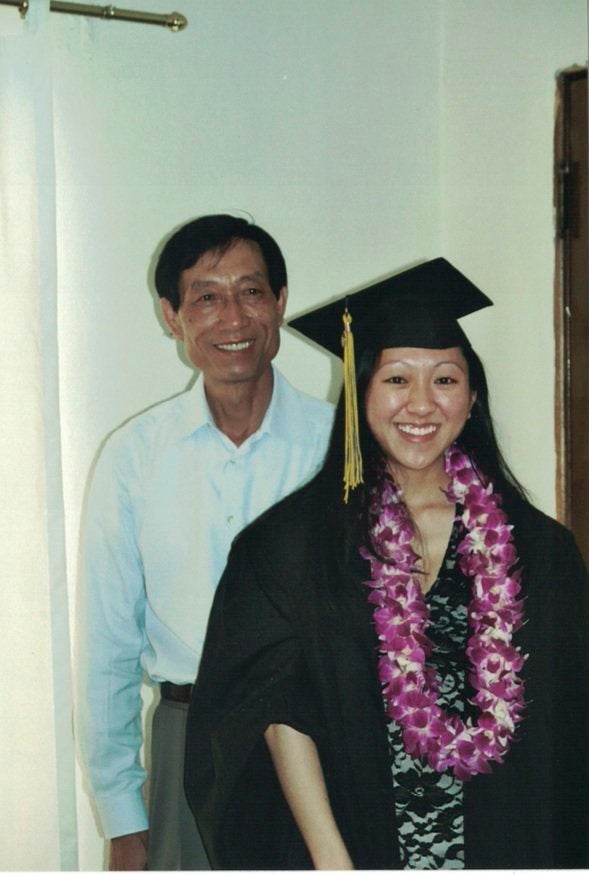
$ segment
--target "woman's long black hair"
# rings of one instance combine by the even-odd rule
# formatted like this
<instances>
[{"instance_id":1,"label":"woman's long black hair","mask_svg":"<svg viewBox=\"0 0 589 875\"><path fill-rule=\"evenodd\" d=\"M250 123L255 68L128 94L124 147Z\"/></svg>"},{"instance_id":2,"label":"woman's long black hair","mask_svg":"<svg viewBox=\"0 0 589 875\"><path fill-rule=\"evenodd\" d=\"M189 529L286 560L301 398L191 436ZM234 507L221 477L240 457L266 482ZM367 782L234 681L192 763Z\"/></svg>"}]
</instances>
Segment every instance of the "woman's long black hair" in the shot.
<instances>
[{"instance_id":1,"label":"woman's long black hair","mask_svg":"<svg viewBox=\"0 0 589 875\"><path fill-rule=\"evenodd\" d=\"M368 543L369 514L368 508L371 491L383 474L383 454L368 425L365 413L365 396L380 355L380 350L364 350L357 365L356 381L358 397L359 430L364 472L364 483L351 492L348 504L343 501L344 442L345 438L345 403L343 389L340 395L329 445L324 464L318 478L321 483L321 494L327 514L326 522L338 532L344 560L362 543ZM507 465L498 443L493 426L487 380L482 362L471 346L465 344L460 347L467 363L470 389L476 392L476 399L471 410L471 414L457 440L460 449L469 456L478 474L484 482L490 480L508 508L529 500L526 492Z\"/></svg>"}]
</instances>

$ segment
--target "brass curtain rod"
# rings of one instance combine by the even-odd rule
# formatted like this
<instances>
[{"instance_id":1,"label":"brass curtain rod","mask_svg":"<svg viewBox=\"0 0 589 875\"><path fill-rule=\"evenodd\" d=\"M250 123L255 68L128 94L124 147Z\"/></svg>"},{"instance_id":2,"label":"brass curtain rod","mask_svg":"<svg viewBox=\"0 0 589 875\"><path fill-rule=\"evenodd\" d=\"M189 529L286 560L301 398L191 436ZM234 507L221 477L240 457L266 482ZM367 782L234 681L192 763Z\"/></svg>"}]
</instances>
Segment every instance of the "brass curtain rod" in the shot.
<instances>
[{"instance_id":1,"label":"brass curtain rod","mask_svg":"<svg viewBox=\"0 0 589 875\"><path fill-rule=\"evenodd\" d=\"M173 32L177 32L185 28L189 22L181 13L174 12L167 14L161 14L116 8L112 5L100 6L91 4L68 2L61 2L61 0L50 0L50 11L106 19L126 21L164 26ZM14 6L18 7L21 17L25 18L29 8L29 0L0 0L0 5Z\"/></svg>"}]
</instances>

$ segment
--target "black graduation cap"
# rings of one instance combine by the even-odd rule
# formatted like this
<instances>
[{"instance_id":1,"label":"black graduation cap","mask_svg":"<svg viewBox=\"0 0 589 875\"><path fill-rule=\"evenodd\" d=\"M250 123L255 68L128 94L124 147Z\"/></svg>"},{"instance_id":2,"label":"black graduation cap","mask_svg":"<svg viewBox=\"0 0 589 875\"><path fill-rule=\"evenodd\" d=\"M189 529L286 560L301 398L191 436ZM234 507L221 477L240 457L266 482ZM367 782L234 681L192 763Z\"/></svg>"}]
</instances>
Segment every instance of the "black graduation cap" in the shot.
<instances>
[{"instance_id":1,"label":"black graduation cap","mask_svg":"<svg viewBox=\"0 0 589 875\"><path fill-rule=\"evenodd\" d=\"M492 301L465 276L441 256L376 283L362 290L337 300L289 321L290 326L338 356L343 356L342 337L342 320L346 307L351 318L351 327L357 354L367 348L377 350L393 347L446 348L469 343L457 321L460 317L492 305Z\"/></svg>"},{"instance_id":2,"label":"black graduation cap","mask_svg":"<svg viewBox=\"0 0 589 875\"><path fill-rule=\"evenodd\" d=\"M345 423L344 501L348 502L349 492L363 482L362 463L358 424L358 404L355 373L355 358L368 348L375 351L395 347L409 347L441 349L470 344L457 319L492 305L492 301L467 278L444 258L436 258L376 283L362 290L339 299L292 320L287 324L344 360Z\"/></svg>"}]
</instances>

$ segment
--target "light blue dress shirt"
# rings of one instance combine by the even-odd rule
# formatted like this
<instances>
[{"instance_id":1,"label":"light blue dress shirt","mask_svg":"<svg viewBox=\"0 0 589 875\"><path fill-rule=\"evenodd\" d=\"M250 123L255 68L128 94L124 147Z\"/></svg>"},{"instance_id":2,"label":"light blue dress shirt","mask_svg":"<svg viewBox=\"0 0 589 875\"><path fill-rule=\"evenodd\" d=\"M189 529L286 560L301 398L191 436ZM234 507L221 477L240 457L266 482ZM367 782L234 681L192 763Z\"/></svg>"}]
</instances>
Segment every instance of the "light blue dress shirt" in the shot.
<instances>
[{"instance_id":1,"label":"light blue dress shirt","mask_svg":"<svg viewBox=\"0 0 589 875\"><path fill-rule=\"evenodd\" d=\"M79 605L77 727L79 743L106 838L148 828L142 790L146 775L138 757L142 743L140 687L144 673L154 682L192 683L196 676L210 608L233 538L252 519L307 480L320 468L326 449L333 417L333 406L295 390L275 368L272 399L259 430L238 448L216 427L207 405L202 377L189 391L156 406L131 420L109 438L100 456L92 481L84 529Z\"/></svg>"}]
</instances>

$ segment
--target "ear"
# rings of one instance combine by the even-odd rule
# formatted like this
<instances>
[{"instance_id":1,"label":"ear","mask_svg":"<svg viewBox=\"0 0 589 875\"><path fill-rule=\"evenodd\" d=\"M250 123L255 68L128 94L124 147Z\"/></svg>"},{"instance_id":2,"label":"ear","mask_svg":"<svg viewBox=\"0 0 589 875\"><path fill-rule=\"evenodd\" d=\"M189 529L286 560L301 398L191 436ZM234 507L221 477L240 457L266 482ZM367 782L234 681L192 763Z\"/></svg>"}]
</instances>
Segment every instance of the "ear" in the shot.
<instances>
[{"instance_id":1,"label":"ear","mask_svg":"<svg viewBox=\"0 0 589 875\"><path fill-rule=\"evenodd\" d=\"M173 336L180 340L184 340L184 335L177 311L175 311L170 301L166 298L160 298L160 306L163 318L167 326L170 330Z\"/></svg>"},{"instance_id":2,"label":"ear","mask_svg":"<svg viewBox=\"0 0 589 875\"><path fill-rule=\"evenodd\" d=\"M283 286L280 290L279 295L277 299L277 303L280 316L280 324L282 324L286 307L288 296L288 290L287 286Z\"/></svg>"},{"instance_id":3,"label":"ear","mask_svg":"<svg viewBox=\"0 0 589 875\"><path fill-rule=\"evenodd\" d=\"M477 398L477 392L472 390L469 408L469 413L468 415L470 419L470 417L472 409Z\"/></svg>"}]
</instances>

